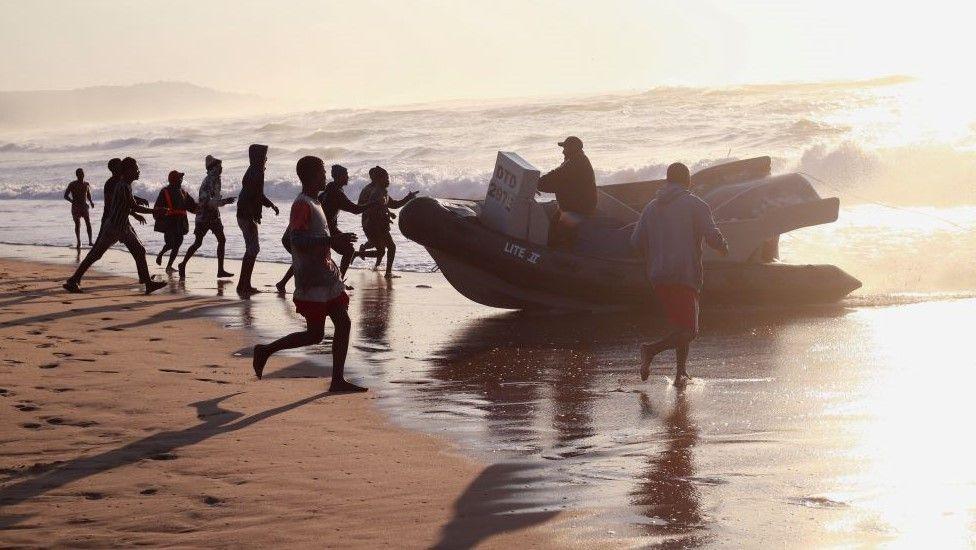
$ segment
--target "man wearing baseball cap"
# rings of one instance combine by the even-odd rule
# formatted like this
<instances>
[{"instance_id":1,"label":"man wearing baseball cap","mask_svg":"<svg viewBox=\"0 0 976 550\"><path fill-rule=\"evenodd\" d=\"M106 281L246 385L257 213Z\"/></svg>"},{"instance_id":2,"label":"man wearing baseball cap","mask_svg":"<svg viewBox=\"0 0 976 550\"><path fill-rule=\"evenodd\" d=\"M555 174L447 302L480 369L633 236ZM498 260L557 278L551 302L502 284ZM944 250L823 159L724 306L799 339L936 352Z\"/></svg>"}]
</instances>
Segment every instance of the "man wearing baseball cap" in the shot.
<instances>
[{"instance_id":1,"label":"man wearing baseball cap","mask_svg":"<svg viewBox=\"0 0 976 550\"><path fill-rule=\"evenodd\" d=\"M564 161L560 166L541 177L537 188L541 192L555 193L559 209L550 229L550 245L556 246L572 244L579 224L595 212L597 203L597 192L594 173L591 163L584 153L582 140L575 136L570 136L557 144L563 149Z\"/></svg>"},{"instance_id":2,"label":"man wearing baseball cap","mask_svg":"<svg viewBox=\"0 0 976 550\"><path fill-rule=\"evenodd\" d=\"M154 230L163 234L165 245L156 258L156 264L160 266L165 253L169 251L170 255L166 268L167 273L174 272L173 264L178 254L185 235L189 232L189 226L187 212L197 212L197 204L193 199L182 187L184 173L174 170L168 174L168 185L161 190L156 200L155 207L155 219Z\"/></svg>"}]
</instances>

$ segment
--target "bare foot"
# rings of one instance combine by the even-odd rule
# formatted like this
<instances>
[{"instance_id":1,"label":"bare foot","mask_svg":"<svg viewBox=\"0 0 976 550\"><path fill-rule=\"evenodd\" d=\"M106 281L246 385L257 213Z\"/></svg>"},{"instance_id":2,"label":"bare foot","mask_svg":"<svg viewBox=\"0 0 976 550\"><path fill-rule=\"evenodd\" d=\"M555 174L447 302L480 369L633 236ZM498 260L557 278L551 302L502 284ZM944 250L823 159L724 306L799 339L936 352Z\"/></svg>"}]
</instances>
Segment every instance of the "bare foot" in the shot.
<instances>
[{"instance_id":1,"label":"bare foot","mask_svg":"<svg viewBox=\"0 0 976 550\"><path fill-rule=\"evenodd\" d=\"M185 262L180 262L182 263L178 264L178 268L179 278L182 280L186 278L186 266Z\"/></svg>"},{"instance_id":2,"label":"bare foot","mask_svg":"<svg viewBox=\"0 0 976 550\"><path fill-rule=\"evenodd\" d=\"M151 280L145 283L145 294L148 295L162 288L167 287L168 283L164 281L159 281Z\"/></svg>"},{"instance_id":3,"label":"bare foot","mask_svg":"<svg viewBox=\"0 0 976 550\"><path fill-rule=\"evenodd\" d=\"M367 392L369 388L362 387L351 383L343 379L333 379L328 390L331 393L356 393Z\"/></svg>"},{"instance_id":4,"label":"bare foot","mask_svg":"<svg viewBox=\"0 0 976 550\"><path fill-rule=\"evenodd\" d=\"M262 379L264 368L269 356L264 345L256 345L253 350L252 366L256 376L259 380Z\"/></svg>"},{"instance_id":5,"label":"bare foot","mask_svg":"<svg viewBox=\"0 0 976 550\"><path fill-rule=\"evenodd\" d=\"M691 379L687 374L680 374L675 377L673 384L675 388L682 389L686 387L690 383Z\"/></svg>"},{"instance_id":6,"label":"bare foot","mask_svg":"<svg viewBox=\"0 0 976 550\"><path fill-rule=\"evenodd\" d=\"M77 282L70 280L62 285L64 289L71 293L84 293L80 287Z\"/></svg>"},{"instance_id":7,"label":"bare foot","mask_svg":"<svg viewBox=\"0 0 976 550\"><path fill-rule=\"evenodd\" d=\"M286 284L280 282L275 285L276 290L277 289L278 294L285 294L286 292Z\"/></svg>"},{"instance_id":8,"label":"bare foot","mask_svg":"<svg viewBox=\"0 0 976 550\"><path fill-rule=\"evenodd\" d=\"M165 272L170 274L176 272L177 270L170 265L169 265L165 268Z\"/></svg>"},{"instance_id":9,"label":"bare foot","mask_svg":"<svg viewBox=\"0 0 976 550\"><path fill-rule=\"evenodd\" d=\"M157 265L161 265L163 256L164 255L161 254L157 255L156 260L155 260Z\"/></svg>"},{"instance_id":10,"label":"bare foot","mask_svg":"<svg viewBox=\"0 0 976 550\"><path fill-rule=\"evenodd\" d=\"M390 272L388 272L385 274L385 278L388 279L400 278L401 276L394 274Z\"/></svg>"},{"instance_id":11,"label":"bare foot","mask_svg":"<svg viewBox=\"0 0 976 550\"><path fill-rule=\"evenodd\" d=\"M650 344L642 344L640 347L640 354L641 358L640 367L640 376L642 381L647 381L650 373L650 367L655 356L659 352Z\"/></svg>"},{"instance_id":12,"label":"bare foot","mask_svg":"<svg viewBox=\"0 0 976 550\"><path fill-rule=\"evenodd\" d=\"M235 273L231 273L223 270L219 270L221 271L218 271L217 276L219 278L226 278L233 277Z\"/></svg>"}]
</instances>

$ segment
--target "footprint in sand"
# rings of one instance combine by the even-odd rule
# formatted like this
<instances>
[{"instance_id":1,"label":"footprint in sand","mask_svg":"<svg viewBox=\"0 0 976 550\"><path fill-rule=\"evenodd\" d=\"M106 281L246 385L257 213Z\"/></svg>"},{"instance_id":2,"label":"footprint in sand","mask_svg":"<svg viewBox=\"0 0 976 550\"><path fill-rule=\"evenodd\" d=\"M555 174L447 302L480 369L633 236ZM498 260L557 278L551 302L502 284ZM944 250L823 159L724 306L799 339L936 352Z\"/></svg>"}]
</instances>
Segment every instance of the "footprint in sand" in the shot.
<instances>
[{"instance_id":1,"label":"footprint in sand","mask_svg":"<svg viewBox=\"0 0 976 550\"><path fill-rule=\"evenodd\" d=\"M223 385L230 384L230 382L225 381L221 380L206 378L195 378L195 380L205 382L213 383Z\"/></svg>"},{"instance_id":2,"label":"footprint in sand","mask_svg":"<svg viewBox=\"0 0 976 550\"><path fill-rule=\"evenodd\" d=\"M40 348L42 349L46 348L50 348L54 346L54 344L50 343L43 343L35 346L36 348Z\"/></svg>"},{"instance_id":3,"label":"footprint in sand","mask_svg":"<svg viewBox=\"0 0 976 550\"><path fill-rule=\"evenodd\" d=\"M163 461L174 460L178 458L177 454L167 452L163 452L148 456L152 460Z\"/></svg>"},{"instance_id":4,"label":"footprint in sand","mask_svg":"<svg viewBox=\"0 0 976 550\"><path fill-rule=\"evenodd\" d=\"M25 423L21 424L22 429L23 428L33 430L37 430L42 428L43 427L39 424L35 423Z\"/></svg>"},{"instance_id":5,"label":"footprint in sand","mask_svg":"<svg viewBox=\"0 0 976 550\"><path fill-rule=\"evenodd\" d=\"M152 342L162 341L164 339L157 337L152 337L154 338L150 338L149 341Z\"/></svg>"},{"instance_id":6,"label":"footprint in sand","mask_svg":"<svg viewBox=\"0 0 976 550\"><path fill-rule=\"evenodd\" d=\"M158 491L158 489L154 488L148 488L141 491L140 492L141 495L155 495Z\"/></svg>"},{"instance_id":7,"label":"footprint in sand","mask_svg":"<svg viewBox=\"0 0 976 550\"><path fill-rule=\"evenodd\" d=\"M167 369L163 368L161 369L157 369L162 372L186 374L192 372L190 371L181 370L175 369Z\"/></svg>"},{"instance_id":8,"label":"footprint in sand","mask_svg":"<svg viewBox=\"0 0 976 550\"><path fill-rule=\"evenodd\" d=\"M203 502L210 506L222 506L224 501L217 497L207 495L203 497Z\"/></svg>"},{"instance_id":9,"label":"footprint in sand","mask_svg":"<svg viewBox=\"0 0 976 550\"><path fill-rule=\"evenodd\" d=\"M105 496L104 494L96 492L84 492L79 495L83 497L87 500L102 500Z\"/></svg>"},{"instance_id":10,"label":"footprint in sand","mask_svg":"<svg viewBox=\"0 0 976 550\"><path fill-rule=\"evenodd\" d=\"M9 390L4 388L0 388L0 397L9 397L15 395L13 392Z\"/></svg>"},{"instance_id":11,"label":"footprint in sand","mask_svg":"<svg viewBox=\"0 0 976 550\"><path fill-rule=\"evenodd\" d=\"M73 354L66 352L54 352L53 355L64 358L65 357L71 357Z\"/></svg>"},{"instance_id":12,"label":"footprint in sand","mask_svg":"<svg viewBox=\"0 0 976 550\"><path fill-rule=\"evenodd\" d=\"M23 361L12 359L6 359L5 362L9 364L19 365L24 363Z\"/></svg>"},{"instance_id":13,"label":"footprint in sand","mask_svg":"<svg viewBox=\"0 0 976 550\"><path fill-rule=\"evenodd\" d=\"M39 365L39 368L44 369L51 369L59 367L59 363L54 362L56 363L50 363Z\"/></svg>"},{"instance_id":14,"label":"footprint in sand","mask_svg":"<svg viewBox=\"0 0 976 550\"><path fill-rule=\"evenodd\" d=\"M38 410L39 407L35 404L30 402L21 402L14 406L17 409L22 412L29 412Z\"/></svg>"},{"instance_id":15,"label":"footprint in sand","mask_svg":"<svg viewBox=\"0 0 976 550\"><path fill-rule=\"evenodd\" d=\"M102 317L104 318L99 319L103 321L114 320L114 318L110 317Z\"/></svg>"}]
</instances>

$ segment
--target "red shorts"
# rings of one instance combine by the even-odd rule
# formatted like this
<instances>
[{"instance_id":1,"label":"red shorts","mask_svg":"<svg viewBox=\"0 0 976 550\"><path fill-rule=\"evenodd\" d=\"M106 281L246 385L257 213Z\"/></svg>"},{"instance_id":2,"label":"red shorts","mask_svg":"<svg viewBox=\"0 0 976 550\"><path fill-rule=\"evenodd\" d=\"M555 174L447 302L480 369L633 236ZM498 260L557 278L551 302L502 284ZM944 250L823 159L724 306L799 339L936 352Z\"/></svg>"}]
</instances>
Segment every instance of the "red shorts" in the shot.
<instances>
[{"instance_id":1,"label":"red shorts","mask_svg":"<svg viewBox=\"0 0 976 550\"><path fill-rule=\"evenodd\" d=\"M350 300L348 295L343 291L340 295L327 302L309 301L295 299L296 311L306 319L307 323L312 324L324 323L326 318L333 311L337 309L344 309L348 307Z\"/></svg>"},{"instance_id":2,"label":"red shorts","mask_svg":"<svg viewBox=\"0 0 976 550\"><path fill-rule=\"evenodd\" d=\"M664 312L669 323L674 327L690 331L692 335L697 335L698 329L699 298L696 290L684 285L674 284L655 284L654 289L656 297Z\"/></svg>"}]
</instances>

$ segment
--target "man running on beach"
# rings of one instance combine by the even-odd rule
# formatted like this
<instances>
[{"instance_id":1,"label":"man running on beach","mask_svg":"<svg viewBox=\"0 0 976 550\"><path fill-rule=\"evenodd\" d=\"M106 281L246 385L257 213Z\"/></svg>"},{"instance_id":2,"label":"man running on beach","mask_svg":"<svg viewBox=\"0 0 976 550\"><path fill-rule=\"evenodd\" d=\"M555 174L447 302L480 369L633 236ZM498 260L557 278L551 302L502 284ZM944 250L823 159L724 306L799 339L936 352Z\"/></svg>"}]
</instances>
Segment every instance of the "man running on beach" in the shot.
<instances>
[{"instance_id":1,"label":"man running on beach","mask_svg":"<svg viewBox=\"0 0 976 550\"><path fill-rule=\"evenodd\" d=\"M81 246L80 235L80 220L84 219L87 232L89 246L92 246L92 232L89 213L89 207L94 207L91 192L90 184L84 180L84 172L80 167L76 171L76 180L68 184L64 194L64 200L71 202L71 212L74 224L74 230L76 237L76 249L80 250Z\"/></svg>"},{"instance_id":2,"label":"man running on beach","mask_svg":"<svg viewBox=\"0 0 976 550\"><path fill-rule=\"evenodd\" d=\"M368 206L362 215L362 225L367 241L359 249L358 255L363 258L376 257L375 269L377 270L384 255L388 250L385 278L390 279L394 277L392 270L396 249L390 230L392 219L396 217L390 210L402 207L417 195L417 191L410 192L403 199L397 200L389 198L388 189L390 184L388 171L379 166L375 166L369 170L370 183L360 192L358 204ZM376 249L371 252L365 252L371 248Z\"/></svg>"},{"instance_id":3,"label":"man running on beach","mask_svg":"<svg viewBox=\"0 0 976 550\"><path fill-rule=\"evenodd\" d=\"M190 231L186 212L197 212L197 204L192 198L182 187L184 173L174 170L168 174L168 185L161 190L154 206L156 210L154 230L163 234L164 238L164 246L156 256L156 264L161 265L164 254L169 250L170 256L165 270L168 274L174 271L173 264L177 256L185 235Z\"/></svg>"},{"instance_id":4,"label":"man running on beach","mask_svg":"<svg viewBox=\"0 0 976 550\"><path fill-rule=\"evenodd\" d=\"M111 208L104 216L103 226L95 243L74 273L63 286L69 292L78 293L82 292L79 284L84 275L94 262L101 258L105 251L117 242L123 242L136 258L139 278L145 285L145 295L167 286L165 282L153 280L149 275L145 249L128 220L131 211L152 214L154 210L137 204L133 196L131 187L133 182L139 179L140 173L136 160L130 157L121 160L120 178L116 184L111 202Z\"/></svg>"},{"instance_id":5,"label":"man running on beach","mask_svg":"<svg viewBox=\"0 0 976 550\"><path fill-rule=\"evenodd\" d=\"M680 387L688 382L686 364L690 343L698 334L699 295L703 284L702 249L703 241L724 256L729 252L727 242L715 223L709 206L690 191L691 183L690 172L684 164L674 163L667 168L667 183L645 207L631 237L631 247L644 257L648 276L659 304L672 328L672 333L664 339L640 345L640 377L645 382L649 376L650 366L656 354L674 348L676 355L676 373L674 385Z\"/></svg>"},{"instance_id":6,"label":"man running on beach","mask_svg":"<svg viewBox=\"0 0 976 550\"><path fill-rule=\"evenodd\" d=\"M103 210L100 222L99 234L96 238L96 242L101 235L108 219L111 208L111 202L115 192L116 186L121 177L121 158L113 158L108 161L107 166L111 175L106 181L103 188ZM126 244L127 249L132 257L136 265L137 271L139 266L139 254L138 249L131 248ZM136 212L130 212L130 216L135 219L141 224L146 224L146 219ZM136 203L141 206L147 206L148 202L137 196L133 196ZM140 279L140 283L146 284L145 280Z\"/></svg>"},{"instance_id":7,"label":"man running on beach","mask_svg":"<svg viewBox=\"0 0 976 550\"><path fill-rule=\"evenodd\" d=\"M264 195L264 180L268 146L259 144L251 144L248 151L250 163L242 179L242 188L238 197L237 208L237 220L245 242L245 253L243 259L236 292L242 297L261 292L252 285L251 277L257 256L260 250L259 241L259 226L261 222L263 206L272 209L276 215L280 214L278 208Z\"/></svg>"},{"instance_id":8,"label":"man running on beach","mask_svg":"<svg viewBox=\"0 0 976 550\"><path fill-rule=\"evenodd\" d=\"M338 235L342 233L338 228L337 222L338 214L340 210L355 214L362 214L368 206L355 203L348 199L342 189L349 182L348 169L335 163L330 169L332 181L326 185L325 190L317 197L327 219L330 235ZM347 240L332 239L332 250L341 255L340 270L341 274L344 278L348 268L356 255L356 252L352 244L358 237L350 232ZM278 291L284 294L287 283L293 275L293 270L290 266L288 271L276 285ZM283 240L283 244L289 252L290 243L286 243L287 235ZM346 290L353 290L347 284Z\"/></svg>"},{"instance_id":9,"label":"man running on beach","mask_svg":"<svg viewBox=\"0 0 976 550\"><path fill-rule=\"evenodd\" d=\"M187 263L202 244L204 238L208 232L212 232L217 240L217 248L218 278L226 278L235 275L224 270L224 261L226 240L220 215L219 208L234 203L235 197L223 198L221 186L222 161L208 154L205 159L205 167L207 171L207 175L202 182L198 194L197 209L195 217L194 241L188 249L183 260L178 266L179 278L185 280Z\"/></svg>"},{"instance_id":10,"label":"man running on beach","mask_svg":"<svg viewBox=\"0 0 976 550\"><path fill-rule=\"evenodd\" d=\"M344 366L348 349L351 324L348 314L349 298L345 291L339 270L331 258L328 221L316 198L325 186L326 178L324 163L319 157L307 156L298 161L296 170L303 189L292 205L288 229L296 287L293 298L297 312L305 318L307 326L306 331L289 334L267 345L256 345L253 350L253 368L257 378L261 378L268 358L278 351L317 344L323 340L326 316L331 319L335 327L332 345L333 366L329 392L363 392L368 390L344 379ZM335 234L335 240L344 241L349 240L349 233Z\"/></svg>"}]
</instances>

